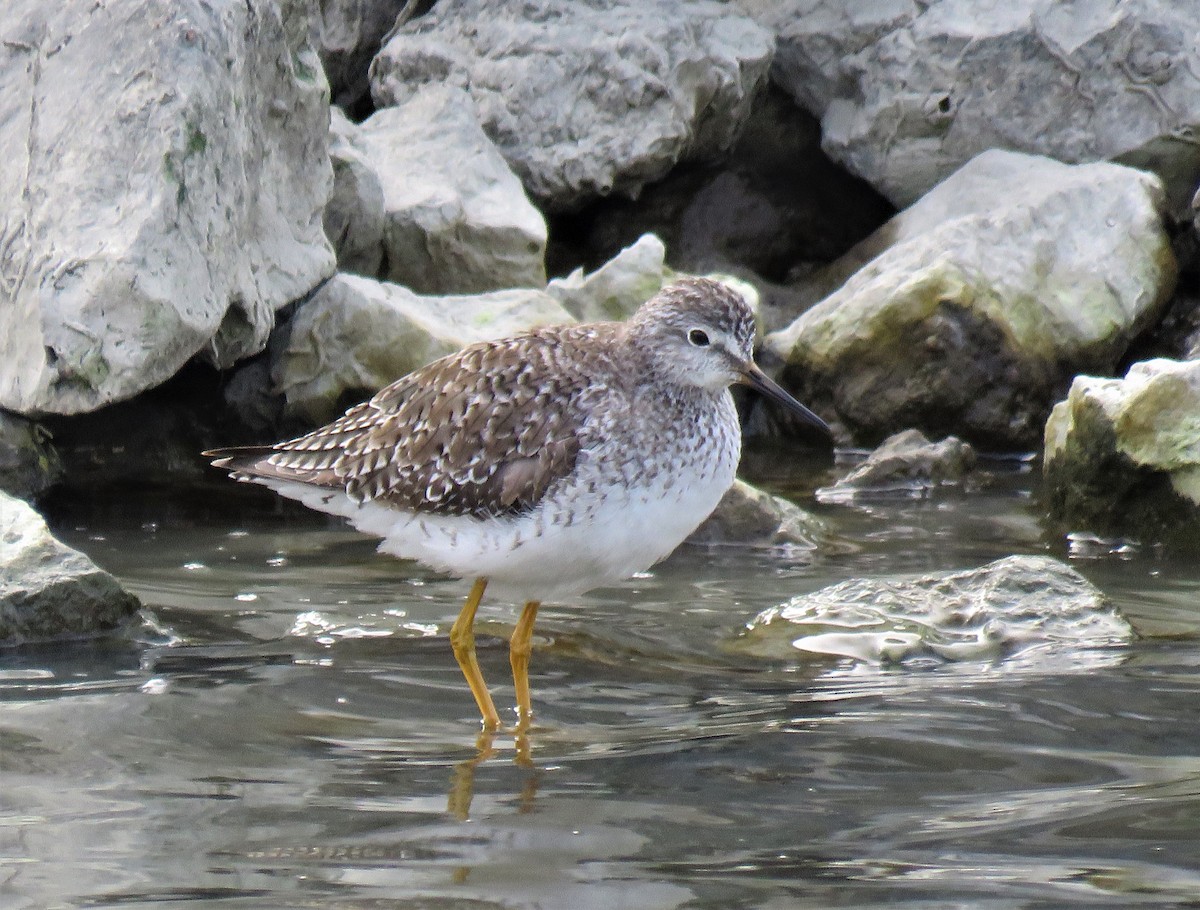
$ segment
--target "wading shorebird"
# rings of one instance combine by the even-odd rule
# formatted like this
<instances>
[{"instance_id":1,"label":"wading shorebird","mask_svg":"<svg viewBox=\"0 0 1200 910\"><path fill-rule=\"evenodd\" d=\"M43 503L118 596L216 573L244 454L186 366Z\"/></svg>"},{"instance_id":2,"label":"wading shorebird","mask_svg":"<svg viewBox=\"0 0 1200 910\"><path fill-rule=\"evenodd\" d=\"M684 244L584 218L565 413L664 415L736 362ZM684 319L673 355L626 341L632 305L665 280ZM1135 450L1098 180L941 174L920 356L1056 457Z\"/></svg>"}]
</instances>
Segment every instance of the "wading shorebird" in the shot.
<instances>
[{"instance_id":1,"label":"wading shorebird","mask_svg":"<svg viewBox=\"0 0 1200 910\"><path fill-rule=\"evenodd\" d=\"M525 606L509 641L519 723L527 725L531 716L528 670L532 633L540 602L565 598L630 577L666 557L711 513L733 482L741 448L740 426L729 387L748 384L827 436L829 426L767 377L753 361L754 315L740 294L713 279L689 278L664 288L627 321L545 327L500 340L477 343L408 374L331 423L298 438L268 446L220 449L204 453L238 480L261 484L317 510L344 517L359 531L383 538L378 549L475 582L450 634L453 651L478 706L485 729L494 731L501 722L476 659L473 625L485 587Z\"/></svg>"}]
</instances>

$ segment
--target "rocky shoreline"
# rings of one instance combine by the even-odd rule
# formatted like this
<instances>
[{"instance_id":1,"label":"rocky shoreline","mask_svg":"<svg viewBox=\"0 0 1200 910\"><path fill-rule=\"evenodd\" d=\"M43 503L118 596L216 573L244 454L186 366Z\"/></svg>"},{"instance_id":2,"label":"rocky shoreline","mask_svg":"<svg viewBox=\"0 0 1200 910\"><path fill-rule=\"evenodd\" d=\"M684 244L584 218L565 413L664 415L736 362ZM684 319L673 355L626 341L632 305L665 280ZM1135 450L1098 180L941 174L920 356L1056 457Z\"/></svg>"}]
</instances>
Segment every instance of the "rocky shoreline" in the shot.
<instances>
[{"instance_id":1,"label":"rocky shoreline","mask_svg":"<svg viewBox=\"0 0 1200 910\"><path fill-rule=\"evenodd\" d=\"M820 0L530 0L165 2L54 6L15 0L0 10L0 178L6 201L0 235L0 489L32 502L57 484L136 476L148 463L168 477L203 470L201 447L267 440L317 424L400 375L469 342L553 322L623 318L679 272L727 275L757 301L766 366L837 428L842 445L870 447L908 429L984 452L1040 453L1048 515L1062 527L1189 545L1200 533L1200 52L1193 17L1171 2L1057 4L1025 0L983 10L965 0L853 6ZM730 514L702 528L705 544L744 535L760 544L810 546L814 531L790 509L740 488ZM747 433L791 436L771 413L751 413ZM907 468L928 479L928 450ZM889 477L906 475L889 448Z\"/></svg>"}]
</instances>

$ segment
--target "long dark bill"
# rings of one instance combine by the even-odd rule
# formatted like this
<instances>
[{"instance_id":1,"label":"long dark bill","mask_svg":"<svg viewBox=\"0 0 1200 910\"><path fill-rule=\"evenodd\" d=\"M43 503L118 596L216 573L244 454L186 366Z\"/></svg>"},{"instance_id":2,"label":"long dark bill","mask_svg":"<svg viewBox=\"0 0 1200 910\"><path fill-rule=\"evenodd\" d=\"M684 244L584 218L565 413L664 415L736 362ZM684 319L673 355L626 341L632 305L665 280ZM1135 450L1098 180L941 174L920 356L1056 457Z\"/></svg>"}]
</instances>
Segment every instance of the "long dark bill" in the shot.
<instances>
[{"instance_id":1,"label":"long dark bill","mask_svg":"<svg viewBox=\"0 0 1200 910\"><path fill-rule=\"evenodd\" d=\"M776 402L804 422L818 429L832 440L832 430L822 419L764 374L756 364L750 363L742 368L742 382L766 397Z\"/></svg>"}]
</instances>

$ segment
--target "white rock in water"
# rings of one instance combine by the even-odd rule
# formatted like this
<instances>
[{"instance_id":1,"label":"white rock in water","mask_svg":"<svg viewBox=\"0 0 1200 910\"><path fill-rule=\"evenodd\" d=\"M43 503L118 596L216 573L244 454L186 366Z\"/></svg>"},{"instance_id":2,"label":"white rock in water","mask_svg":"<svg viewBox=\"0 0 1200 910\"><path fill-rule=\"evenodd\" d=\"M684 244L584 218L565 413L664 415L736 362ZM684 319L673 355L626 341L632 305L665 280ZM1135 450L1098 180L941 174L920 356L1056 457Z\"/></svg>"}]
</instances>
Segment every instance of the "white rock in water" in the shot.
<instances>
[{"instance_id":1,"label":"white rock in water","mask_svg":"<svg viewBox=\"0 0 1200 910\"><path fill-rule=\"evenodd\" d=\"M356 141L377 174L384 193L383 278L425 294L465 294L517 287L542 287L545 283L544 257L548 231L542 214L529 202L521 184L491 140L480 129L472 99L461 89L424 85L397 107L380 109L360 125Z\"/></svg>"},{"instance_id":2,"label":"white rock in water","mask_svg":"<svg viewBox=\"0 0 1200 910\"><path fill-rule=\"evenodd\" d=\"M402 103L421 86L432 83L464 88L477 104L481 123L532 194L552 209L569 209L596 197L616 193L635 196L644 184L661 177L680 160L707 158L729 149L748 116L753 100L764 85L773 50L772 36L730 5L702 0L460 0L436 5L429 14L402 25L371 64L372 93L380 106Z\"/></svg>"},{"instance_id":3,"label":"white rock in water","mask_svg":"<svg viewBox=\"0 0 1200 910\"><path fill-rule=\"evenodd\" d=\"M1151 174L1114 164L1066 165L1036 156L994 150L983 153L830 267L846 283L787 327L766 337L765 348L786 364L782 380L809 403L831 401L841 421L869 441L909 427L1003 449L1030 449L1038 443L1046 416L1076 373L1111 371L1132 340L1160 314L1174 287L1177 268L1164 227L1162 184Z\"/></svg>"},{"instance_id":4,"label":"white rock in water","mask_svg":"<svg viewBox=\"0 0 1200 910\"><path fill-rule=\"evenodd\" d=\"M236 3L172 0L108 3L45 3L40 0L5 0L0 9L0 197L6 201L0 227L0 406L26 415L87 412L164 382L199 352L222 368L263 349L278 307L303 296L333 271L334 257L321 228L321 214L331 183L327 150L328 90L315 52L308 42L307 6L258 0Z\"/></svg>"},{"instance_id":5,"label":"white rock in water","mask_svg":"<svg viewBox=\"0 0 1200 910\"><path fill-rule=\"evenodd\" d=\"M1049 503L1055 515L1086 527L1155 537L1180 531L1195 544L1195 524L1200 518L1200 362L1157 359L1134 364L1123 379L1077 376L1066 399L1055 406L1045 427L1044 472Z\"/></svg>"},{"instance_id":6,"label":"white rock in water","mask_svg":"<svg viewBox=\"0 0 1200 910\"><path fill-rule=\"evenodd\" d=\"M100 634L113 630L141 608L137 598L123 589L113 576L99 568L83 554L61 543L52 536L41 517L23 502L0 492L0 646L65 637L76 637Z\"/></svg>"},{"instance_id":7,"label":"white rock in water","mask_svg":"<svg viewBox=\"0 0 1200 910\"><path fill-rule=\"evenodd\" d=\"M1134 632L1097 589L1072 568L1046 556L1013 556L967 571L901 579L857 579L832 585L758 615L735 646L739 651L767 657L796 657L798 652L848 658L868 664L995 662L1025 669L1067 669L1075 656L1081 666L1089 664L1087 653L1127 644Z\"/></svg>"}]
</instances>

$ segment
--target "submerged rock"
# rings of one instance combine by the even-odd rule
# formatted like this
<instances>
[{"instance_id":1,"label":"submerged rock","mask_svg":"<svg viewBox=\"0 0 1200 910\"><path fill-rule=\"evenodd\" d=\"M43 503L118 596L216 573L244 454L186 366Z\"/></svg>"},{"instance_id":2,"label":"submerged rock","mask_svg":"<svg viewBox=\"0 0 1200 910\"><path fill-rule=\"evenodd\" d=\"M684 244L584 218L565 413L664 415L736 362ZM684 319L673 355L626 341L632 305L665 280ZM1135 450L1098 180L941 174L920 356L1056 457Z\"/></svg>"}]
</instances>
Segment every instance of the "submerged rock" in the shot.
<instances>
[{"instance_id":1,"label":"submerged rock","mask_svg":"<svg viewBox=\"0 0 1200 910\"><path fill-rule=\"evenodd\" d=\"M961 481L974 466L976 459L974 448L956 437L950 436L934 444L921 431L909 429L889 437L860 464L834 485L817 491L816 497L823 502L850 500L862 495L894 495L917 496L924 495L937 486Z\"/></svg>"},{"instance_id":2,"label":"submerged rock","mask_svg":"<svg viewBox=\"0 0 1200 910\"><path fill-rule=\"evenodd\" d=\"M381 277L426 294L466 294L516 287L542 287L545 283L544 260L548 229L540 212L528 201L522 186L491 140L481 131L472 99L460 89L429 85L418 88L398 106L377 111L357 129L357 145L375 171L383 190L384 221Z\"/></svg>"},{"instance_id":3,"label":"submerged rock","mask_svg":"<svg viewBox=\"0 0 1200 910\"><path fill-rule=\"evenodd\" d=\"M766 349L786 364L781 381L819 411L830 402L844 425L868 442L909 426L1001 449L1028 449L1037 444L1047 415L1076 372L1110 372L1133 338L1160 313L1173 288L1177 269L1163 225L1161 184L1152 175L1112 164L1068 166L1043 158L993 150L978 157L831 267L850 276L843 286L783 330L767 336Z\"/></svg>"},{"instance_id":4,"label":"submerged rock","mask_svg":"<svg viewBox=\"0 0 1200 910\"><path fill-rule=\"evenodd\" d=\"M1083 376L1076 378L1066 399L1054 407L1045 429L1044 473L1051 513L1078 528L1155 537L1181 533L1193 543L1200 525L1200 361L1154 360L1135 364L1122 380Z\"/></svg>"},{"instance_id":5,"label":"submerged rock","mask_svg":"<svg viewBox=\"0 0 1200 910\"><path fill-rule=\"evenodd\" d=\"M730 6L705 0L532 0L518 4L505 0L463 0L437 4L429 14L400 26L373 62L371 72L372 91L378 105L403 104L420 86L435 83L467 89L478 108L481 124L532 194L552 210L569 209L595 197L618 193L635 196L644 184L660 178L679 161L708 158L729 148L748 116L753 99L765 83L774 43L770 34Z\"/></svg>"},{"instance_id":6,"label":"submerged rock","mask_svg":"<svg viewBox=\"0 0 1200 910\"><path fill-rule=\"evenodd\" d=\"M0 647L63 637L89 636L111 631L140 609L138 598L123 589L114 577L100 569L83 554L61 543L52 536L40 516L24 503L0 492Z\"/></svg>"},{"instance_id":7,"label":"submerged rock","mask_svg":"<svg viewBox=\"0 0 1200 910\"><path fill-rule=\"evenodd\" d=\"M787 500L759 489L739 479L724 496L715 510L687 540L689 544L715 546L726 545L814 550L829 533L824 522Z\"/></svg>"},{"instance_id":8,"label":"submerged rock","mask_svg":"<svg viewBox=\"0 0 1200 910\"><path fill-rule=\"evenodd\" d=\"M572 316L552 297L542 290L518 289L462 296L421 296L402 286L341 274L330 280L295 313L287 343L272 366L273 385L285 398L287 415L317 425L339 414L342 409L417 368L476 341L498 338L537 326L573 322Z\"/></svg>"},{"instance_id":9,"label":"submerged rock","mask_svg":"<svg viewBox=\"0 0 1200 910\"><path fill-rule=\"evenodd\" d=\"M0 224L0 406L26 415L83 413L133 396L166 380L197 353L223 367L264 348L277 308L304 295L333 271L334 257L321 229L320 215L331 185L327 146L328 89L309 36L304 5L263 0L215 4L194 0L48 4L35 0L7 0L0 8L0 193L7 203Z\"/></svg>"},{"instance_id":10,"label":"submerged rock","mask_svg":"<svg viewBox=\"0 0 1200 910\"><path fill-rule=\"evenodd\" d=\"M982 150L1004 147L1075 163L1109 159L1152 170L1165 181L1175 212L1183 209L1200 176L1200 148L1194 138L1200 127L1200 57L1194 6L1166 0L1078 0L1068 4L1034 0L981 4L975 0L851 3L840 0L737 0L739 6L777 33L778 47L772 78L822 120L824 148L832 157L879 189L899 206L908 205Z\"/></svg>"},{"instance_id":11,"label":"submerged rock","mask_svg":"<svg viewBox=\"0 0 1200 910\"><path fill-rule=\"evenodd\" d=\"M1061 668L1069 665L1071 653L1125 644L1133 639L1133 630L1093 585L1067 565L1043 556L1011 556L972 570L895 580L859 579L838 583L757 615L735 646L740 651L770 658L794 658L801 653L851 659L868 665L939 664L954 662L999 662L1024 668Z\"/></svg>"}]
</instances>

